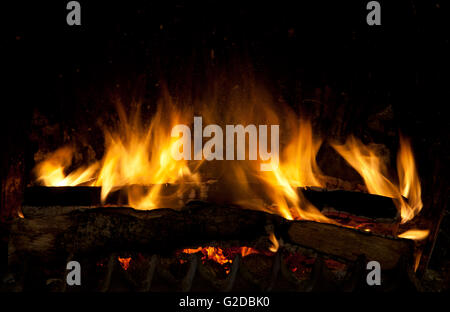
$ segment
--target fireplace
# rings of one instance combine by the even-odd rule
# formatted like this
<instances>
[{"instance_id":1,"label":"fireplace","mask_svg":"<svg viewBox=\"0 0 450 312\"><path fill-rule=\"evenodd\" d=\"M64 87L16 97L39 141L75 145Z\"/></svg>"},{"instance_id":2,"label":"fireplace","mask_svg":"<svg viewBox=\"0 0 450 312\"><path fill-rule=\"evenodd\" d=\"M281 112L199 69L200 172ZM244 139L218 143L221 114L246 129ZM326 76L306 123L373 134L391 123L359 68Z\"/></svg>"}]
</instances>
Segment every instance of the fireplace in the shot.
<instances>
[{"instance_id":1,"label":"fireplace","mask_svg":"<svg viewBox=\"0 0 450 312\"><path fill-rule=\"evenodd\" d=\"M16 41L18 56L26 56L43 41L45 48L34 57L45 59L45 65L32 58L20 66L15 80L16 104L3 124L9 129L4 140L10 154L2 159L2 266L2 291L107 292L283 292L440 291L448 289L449 269L446 209L446 138L439 106L445 97L429 85L440 81L417 68L425 62L420 57L409 63L387 53L391 50L404 51L414 43L423 26L412 10L402 14L410 28L405 44L394 43L400 28L392 15L403 7L389 7L385 27L381 32L358 20L360 5L302 6L297 16L288 4L273 7L215 3L224 11L219 14L208 4L190 4L176 1L170 4L129 3L125 6L87 6L86 25L54 29L52 17L61 11L47 5L44 15L50 18L36 29L21 23L17 28ZM337 22L336 11L347 17L338 27L303 31L308 23L319 21ZM78 265L81 269L80 283L71 282L68 272ZM429 20L439 11L435 8L418 7ZM355 57L361 49L375 63L358 61ZM377 53L386 56L387 64L376 58ZM42 39L37 35L42 29L49 30ZM61 42L53 42L52 36L64 37ZM55 49L68 53L55 57ZM431 63L440 76L443 71Z\"/></svg>"}]
</instances>

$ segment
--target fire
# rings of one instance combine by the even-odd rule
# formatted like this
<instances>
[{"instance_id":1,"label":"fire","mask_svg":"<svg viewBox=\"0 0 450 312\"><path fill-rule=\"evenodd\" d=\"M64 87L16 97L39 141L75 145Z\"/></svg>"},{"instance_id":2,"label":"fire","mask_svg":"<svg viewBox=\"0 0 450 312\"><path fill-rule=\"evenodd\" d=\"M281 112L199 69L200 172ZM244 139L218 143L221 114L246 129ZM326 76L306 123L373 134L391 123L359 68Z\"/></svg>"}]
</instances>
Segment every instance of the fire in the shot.
<instances>
[{"instance_id":1,"label":"fire","mask_svg":"<svg viewBox=\"0 0 450 312\"><path fill-rule=\"evenodd\" d=\"M411 148L409 141L402 138L400 141L400 149L398 154L397 163L398 177L401 184L398 185L388 178L387 169L387 165L382 159L373 146L365 145L354 137L350 137L344 145L332 145L335 149L362 177L367 187L369 193L393 198L395 204L400 212L402 224L409 221L420 211L423 205L421 199L421 188Z\"/></svg>"},{"instance_id":2,"label":"fire","mask_svg":"<svg viewBox=\"0 0 450 312\"><path fill-rule=\"evenodd\" d=\"M401 213L402 219L406 221L410 220L419 213L423 206L421 195L421 187L410 143L407 139L400 137L400 148L397 159L397 167L400 186L400 191L401 195L408 199L408 203L402 200Z\"/></svg>"},{"instance_id":3,"label":"fire","mask_svg":"<svg viewBox=\"0 0 450 312\"><path fill-rule=\"evenodd\" d=\"M232 263L232 259L228 259L223 253L223 251L221 248L209 246L210 247L199 247L195 249L183 249L182 253L191 254L199 252L203 253L202 259L203 261L210 260L214 261L224 267L227 274L231 271L230 270L229 268L224 266Z\"/></svg>"},{"instance_id":4,"label":"fire","mask_svg":"<svg viewBox=\"0 0 450 312\"><path fill-rule=\"evenodd\" d=\"M298 188L308 186L321 186L323 185L318 177L321 173L316 162L316 156L321 144L321 140L313 137L312 128L310 122L303 120L299 120L294 126L298 129L284 151L280 166L274 167L272 171L265 172L260 176L266 186L268 195L279 210L278 211L283 217L290 220L297 219L313 220L319 222L334 223L332 220L326 217L316 208L305 199Z\"/></svg>"},{"instance_id":5,"label":"fire","mask_svg":"<svg viewBox=\"0 0 450 312\"><path fill-rule=\"evenodd\" d=\"M203 261L210 260L214 261L219 264L224 265L231 264L233 260L228 257L224 255L224 251L222 248L209 246L207 247L200 247L193 249L183 249L182 252L188 254L192 254L196 253L201 252L203 256L201 258ZM238 248L238 252L243 258L252 254L259 254L260 252L256 249L249 247L243 246ZM226 268L227 273L230 271Z\"/></svg>"},{"instance_id":6,"label":"fire","mask_svg":"<svg viewBox=\"0 0 450 312\"><path fill-rule=\"evenodd\" d=\"M93 177L98 167L98 163L95 163L86 168L79 168L67 175L64 173L72 163L74 149L68 146L66 146L56 150L48 156L46 160L38 164L34 170L38 178L37 180L42 182L46 186L75 186L83 184L93 185Z\"/></svg>"},{"instance_id":7,"label":"fire","mask_svg":"<svg viewBox=\"0 0 450 312\"><path fill-rule=\"evenodd\" d=\"M403 238L409 239L416 240L416 241L423 240L428 237L430 231L429 230L425 230L413 229L412 230L408 230L398 235L398 237Z\"/></svg>"},{"instance_id":8,"label":"fire","mask_svg":"<svg viewBox=\"0 0 450 312\"><path fill-rule=\"evenodd\" d=\"M289 220L299 219L330 223L336 223L325 216L304 197L301 191L301 187L312 186L323 187L326 181L317 164L316 157L323 140L314 135L310 121L299 117L288 105L273 102L270 96L263 89L253 86L251 82L246 88L232 88L226 106L215 96L209 96L210 102L197 102L189 109L174 103L167 94L157 106L156 112L148 123L143 123L139 103L135 105L136 109L131 113L127 113L122 105L118 105L119 122L116 127L104 129L105 137L105 153L100 160L68 173L74 150L68 147L64 147L51 154L48 158L36 166L35 171L38 181L47 186L68 186L85 185L101 187L101 198L104 203L111 191L133 185L140 185L146 188L127 188L129 205L137 209L152 209L160 207L179 208L183 203L176 197L189 191L193 185L207 181L208 177L200 175L200 169L213 175L222 183L233 185L233 189L228 196L230 201L243 207L278 214ZM170 133L175 125L192 123L194 111L203 118L205 124L217 124L223 128L231 123L246 126L252 124L281 126L280 151L276 162L262 159L248 160L222 161L223 166L208 166L213 162L200 160L189 161L172 159L172 152L180 147ZM333 145L339 154L362 176L370 193L391 197L399 209L403 223L412 219L422 208L420 184L409 140L401 139L397 162L398 184L388 177L386 165L372 146L363 144L351 136L344 145ZM178 190L170 196L162 196L162 186L167 183L175 184ZM221 85L214 81L215 92L219 92ZM273 170L260 171L262 165ZM248 142L249 149L259 148ZM267 138L272 140L271 134L267 133ZM248 155L255 150L246 150Z\"/></svg>"},{"instance_id":9,"label":"fire","mask_svg":"<svg viewBox=\"0 0 450 312\"><path fill-rule=\"evenodd\" d=\"M152 209L158 207L162 198L160 194L161 186L165 183L180 183L179 192L184 192L187 188L182 182L192 182L196 184L199 180L199 176L192 172L185 161L176 161L170 157L170 152L174 145L174 141L170 136L170 130L171 126L183 121L191 113L175 109L171 103L164 105L160 104L155 115L147 127L142 124L139 106L129 118L122 107L118 104L119 123L117 129L105 129L106 152L101 160L85 168L79 168L66 175L65 172L71 164L72 156L74 152L72 148L64 147L49 155L46 160L38 164L35 169L37 180L48 186L76 186L82 184L90 186L101 186L101 199L103 203L110 192L116 189L135 184L143 185L148 188L144 191L129 190L128 199L130 205L137 209Z\"/></svg>"},{"instance_id":10,"label":"fire","mask_svg":"<svg viewBox=\"0 0 450 312\"><path fill-rule=\"evenodd\" d=\"M320 171L314 159L322 141L313 136L309 121L297 119L296 114L286 105L273 104L262 89L249 95L240 89L230 100L230 107L225 107L218 102L212 103L196 103L193 109L182 109L180 105L173 104L169 97L159 104L156 112L148 124L143 125L138 103L135 113L127 114L122 105L118 105L119 124L113 129L104 129L105 137L105 153L101 160L87 167L64 174L70 164L72 151L68 149L59 150L37 166L36 173L39 181L48 186L77 185L84 183L101 187L101 200L105 201L109 193L117 189L132 185L145 185L146 190L127 188L129 205L138 209L153 209L161 206L175 208L181 204L173 199L163 198L161 193L162 185L166 183L176 184L179 188L176 195L188 191L193 184L199 183L201 179L198 169L210 162L197 161L173 160L171 151L179 147L176 138L171 138L171 129L178 124L190 124L193 118L193 111L200 111L205 124L242 124L246 126L250 117L253 124L272 125L280 125L280 115L286 122L285 128L294 135L281 139L287 142L280 164L262 159L256 160L238 160L232 163L226 162L229 169L217 173L223 182L235 185L236 190L242 191L232 195L234 204L240 204L245 208L263 210L280 215L288 219L306 219L324 222L332 222L304 199L297 187L306 186L322 186L321 181L317 177ZM269 168L273 167L273 171L260 171L262 165ZM267 134L267 137L272 139L272 134ZM251 145L253 149L259 147ZM255 152L249 150L245 153Z\"/></svg>"},{"instance_id":11,"label":"fire","mask_svg":"<svg viewBox=\"0 0 450 312\"><path fill-rule=\"evenodd\" d=\"M260 253L258 251L250 247L241 247L241 256L244 257L248 256L248 255Z\"/></svg>"},{"instance_id":12,"label":"fire","mask_svg":"<svg viewBox=\"0 0 450 312\"><path fill-rule=\"evenodd\" d=\"M101 162L102 166L95 184L102 187L101 197L103 202L111 190L118 187L135 184L150 186L149 191L142 193L129 192L129 204L137 209L152 209L157 207L161 186L165 183L172 183L183 180L198 181L197 175L192 174L185 161L176 161L170 157L170 151L173 147L174 142L170 135L170 127L182 121L183 112L177 110L169 104L164 110L161 104L148 127L143 127L140 115L138 110L130 119L120 105L118 110L120 119L119 129L114 132L106 131L106 153ZM185 117L190 112L184 112Z\"/></svg>"},{"instance_id":13,"label":"fire","mask_svg":"<svg viewBox=\"0 0 450 312\"><path fill-rule=\"evenodd\" d=\"M279 243L277 239L274 234L275 233L271 233L269 237L269 238L273 245L269 248L270 251L276 253L278 251L279 247Z\"/></svg>"},{"instance_id":14,"label":"fire","mask_svg":"<svg viewBox=\"0 0 450 312\"><path fill-rule=\"evenodd\" d=\"M124 270L128 270L132 258L131 257L125 258L118 257L118 260L121 266Z\"/></svg>"}]
</instances>

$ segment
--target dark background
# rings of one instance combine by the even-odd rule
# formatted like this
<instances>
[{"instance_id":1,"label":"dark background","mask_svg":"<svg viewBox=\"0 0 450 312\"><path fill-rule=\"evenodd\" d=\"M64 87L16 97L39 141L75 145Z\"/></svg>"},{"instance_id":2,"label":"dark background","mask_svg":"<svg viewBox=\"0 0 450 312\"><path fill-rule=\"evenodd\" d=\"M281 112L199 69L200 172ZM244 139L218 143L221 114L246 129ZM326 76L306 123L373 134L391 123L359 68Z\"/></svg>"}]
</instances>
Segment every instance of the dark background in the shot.
<instances>
[{"instance_id":1,"label":"dark background","mask_svg":"<svg viewBox=\"0 0 450 312\"><path fill-rule=\"evenodd\" d=\"M292 1L285 1L103 1L81 1L81 26L67 26L66 21L66 1L32 1L9 4L4 12L11 34L8 45L12 47L12 55L5 60L13 72L6 77L8 100L3 100L1 117L2 163L2 216L9 216L17 203L10 203L6 197L10 186L17 193L29 182L35 154L42 144L57 147L79 134L93 140L89 135L96 126L98 117L112 112L111 97L118 96L125 99L137 95L145 103L152 103L160 96L162 84L175 96L194 98L204 90L219 67L222 71L243 72L249 67L277 99L281 99L293 107L308 111L319 120L319 132L332 137L354 133L365 140L380 141L397 146L396 136L399 130L412 139L422 183L424 200L430 215L438 220L447 203L449 122L446 108L449 104L448 64L449 52L449 21L448 4L444 1L380 1L382 26L367 26L366 21L366 1ZM436 251L438 259L448 258L449 228L447 216L443 222ZM373 125L374 116L384 111L386 115ZM12 186L7 184L11 176L20 176ZM96 144L100 150L93 157L99 158L102 144Z\"/></svg>"}]
</instances>

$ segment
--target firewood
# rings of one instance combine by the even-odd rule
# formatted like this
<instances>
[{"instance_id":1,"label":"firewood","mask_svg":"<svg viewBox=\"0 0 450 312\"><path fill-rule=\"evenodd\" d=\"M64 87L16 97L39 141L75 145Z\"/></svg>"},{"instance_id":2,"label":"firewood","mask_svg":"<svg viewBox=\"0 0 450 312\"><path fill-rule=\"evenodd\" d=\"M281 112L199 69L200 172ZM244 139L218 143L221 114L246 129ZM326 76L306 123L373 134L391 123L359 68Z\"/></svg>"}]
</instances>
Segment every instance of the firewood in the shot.
<instances>
[{"instance_id":1,"label":"firewood","mask_svg":"<svg viewBox=\"0 0 450 312\"><path fill-rule=\"evenodd\" d=\"M88 187L84 186L70 187L56 187L34 186L25 188L24 195L24 201L23 206L92 206L100 205L100 197L101 187Z\"/></svg>"},{"instance_id":2,"label":"firewood","mask_svg":"<svg viewBox=\"0 0 450 312\"><path fill-rule=\"evenodd\" d=\"M339 211L344 211L357 216L362 216L374 219L394 219L398 218L398 211L392 199L388 197L353 191L335 190L328 191L327 189L314 188L299 189L312 204L320 210L329 207Z\"/></svg>"},{"instance_id":3,"label":"firewood","mask_svg":"<svg viewBox=\"0 0 450 312\"><path fill-rule=\"evenodd\" d=\"M298 192L303 194L312 204L321 210L325 208L332 208L338 211L346 212L356 216L361 216L378 220L386 219L391 221L398 219L398 212L392 198L359 192L340 190L330 190L314 187L316 188L298 188ZM26 217L63 214L75 210L92 208L100 205L100 187L50 187L34 186L25 189L24 202L22 206L22 213ZM195 190L195 199L207 200L209 202L228 204L232 204L232 195L237 186L216 182L211 184L205 183L200 187L193 185L191 190ZM113 190L106 198L105 204L126 206L128 202L128 192L136 191L144 194L150 190L153 185L129 185ZM173 195L180 186L176 184L162 184L160 191L163 196ZM258 195L268 203L272 204L268 198L264 199L265 193L259 184L251 183L249 187L259 193Z\"/></svg>"},{"instance_id":4,"label":"firewood","mask_svg":"<svg viewBox=\"0 0 450 312\"><path fill-rule=\"evenodd\" d=\"M266 225L282 218L259 211L246 210L237 207L213 205L202 203L191 203L182 212L169 209L158 209L150 211L140 211L129 208L107 208L89 209L85 211L75 211L62 215L18 219L12 224L9 245L9 254L18 254L22 252L45 258L55 256L62 252L67 253L88 253L100 251L118 251L136 250L162 252L170 252L176 248L195 245L199 246L203 243L218 240L238 240L242 242L251 242L267 234L265 230Z\"/></svg>"},{"instance_id":5,"label":"firewood","mask_svg":"<svg viewBox=\"0 0 450 312\"><path fill-rule=\"evenodd\" d=\"M390 269L395 267L402 256L405 256L412 264L414 249L414 243L410 240L383 236L355 229L343 227L331 224L320 223L309 221L292 221L288 226L286 240L293 243L325 255L334 256L339 259L349 262L355 262L359 256L364 254L368 261L377 260L383 269Z\"/></svg>"},{"instance_id":6,"label":"firewood","mask_svg":"<svg viewBox=\"0 0 450 312\"><path fill-rule=\"evenodd\" d=\"M37 256L44 260L72 253L77 254L84 253L132 251L136 250L154 252L159 254L170 253L174 250L191 246L201 246L216 241L236 241L243 245L251 246L262 237L267 236L267 225L272 225L275 230L275 234L286 242L291 242L297 245L340 260L355 261L359 255L364 254L368 260L376 260L386 269L394 267L402 254L409 260L413 255L414 241L381 236L354 229L328 224L306 221L288 221L278 216L259 211L247 210L234 206L224 206L195 202L180 211L168 209L158 209L150 211L140 211L129 208L101 208L76 211L62 215L17 219L11 226L9 246L9 262L20 259L21 255Z\"/></svg>"}]
</instances>

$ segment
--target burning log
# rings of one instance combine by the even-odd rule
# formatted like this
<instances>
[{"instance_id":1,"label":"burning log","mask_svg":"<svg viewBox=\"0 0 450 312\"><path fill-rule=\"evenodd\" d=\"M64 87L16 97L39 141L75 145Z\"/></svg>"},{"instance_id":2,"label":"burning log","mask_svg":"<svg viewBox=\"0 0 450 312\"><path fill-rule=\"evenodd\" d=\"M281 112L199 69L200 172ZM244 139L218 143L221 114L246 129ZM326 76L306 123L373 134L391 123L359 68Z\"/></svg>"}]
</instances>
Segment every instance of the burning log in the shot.
<instances>
[{"instance_id":1,"label":"burning log","mask_svg":"<svg viewBox=\"0 0 450 312\"><path fill-rule=\"evenodd\" d=\"M247 210L233 206L223 206L194 201L180 211L168 209L159 209L148 211L140 211L129 208L100 208L83 211L74 211L64 214L17 219L11 226L9 246L9 262L15 262L23 255L37 256L43 259L49 259L66 254L86 254L99 252L115 252L135 250L153 252L160 254L189 246L197 246L214 241L238 241L239 246L249 241L250 245L263 244L260 237L267 237L267 225L273 226L276 235L286 241L331 257L351 262L356 260L358 256L364 254L368 260L376 260L386 269L394 267L402 255L411 260L414 249L414 242L410 240L385 237L362 231L329 224L306 221L288 221L278 216L259 211ZM267 239L265 248L269 247Z\"/></svg>"},{"instance_id":2,"label":"burning log","mask_svg":"<svg viewBox=\"0 0 450 312\"><path fill-rule=\"evenodd\" d=\"M414 251L414 243L410 240L389 237L385 237L367 232L335 225L331 224L318 223L310 221L294 221L289 224L287 231L287 239L291 242L306 248L314 250L321 254L334 256L342 260L353 262L357 260L358 256L363 255L370 261L374 260L379 262L383 269L390 269L396 266L401 257L404 256L412 263L412 258Z\"/></svg>"},{"instance_id":3,"label":"burning log","mask_svg":"<svg viewBox=\"0 0 450 312\"><path fill-rule=\"evenodd\" d=\"M398 216L398 211L392 199L393 198L365 193L340 190L335 190L329 191L325 189L315 188L300 189L305 196L313 205L321 210L327 207L331 207L338 211L344 211L356 216L362 216L375 219L381 218L386 219L396 219Z\"/></svg>"},{"instance_id":4,"label":"burning log","mask_svg":"<svg viewBox=\"0 0 450 312\"><path fill-rule=\"evenodd\" d=\"M12 225L9 248L10 254L26 253L43 257L50 257L55 256L62 252L85 253L95 252L99 250L107 251L134 250L139 250L163 252L190 245L200 245L204 241L227 240L252 241L266 235L265 226L282 218L259 211L252 211L234 207L213 205L195 202L190 204L183 210L178 212L170 209L158 209L150 211L140 211L129 208L103 208L75 211L60 215L53 215L19 219Z\"/></svg>"},{"instance_id":5,"label":"burning log","mask_svg":"<svg viewBox=\"0 0 450 312\"><path fill-rule=\"evenodd\" d=\"M95 187L82 186L72 187L56 187L34 186L32 187L26 187L24 194L24 206L30 206L34 207L45 206L95 206L100 205L100 197L101 187Z\"/></svg>"},{"instance_id":6,"label":"burning log","mask_svg":"<svg viewBox=\"0 0 450 312\"><path fill-rule=\"evenodd\" d=\"M337 190L328 190L317 187L313 188L299 188L298 191L303 193L306 199L310 201L313 205L321 210L328 208L349 213L355 216L361 216L373 219L383 219L391 221L398 219L398 211L392 199L388 197L353 191ZM55 215L67 213L73 210L85 209L91 207L96 207L100 205L101 187L51 187L33 186L25 189L24 201L21 212L27 217L34 217L48 215ZM199 187L191 186L191 190L195 192L195 199L206 200L210 202L220 202L228 204L225 190L232 192L234 187L220 183L204 183ZM151 189L152 185L132 185L123 187L111 192L106 199L106 205L128 205L128 192L136 190L145 194ZM174 194L179 186L175 184L162 184L160 191L162 195ZM261 185L251 184L252 189L258 189Z\"/></svg>"}]
</instances>

